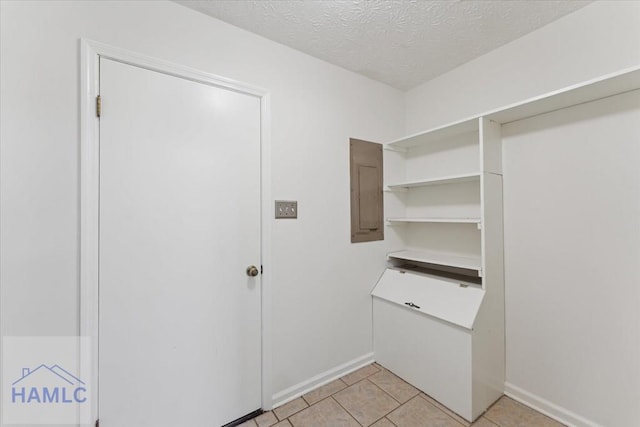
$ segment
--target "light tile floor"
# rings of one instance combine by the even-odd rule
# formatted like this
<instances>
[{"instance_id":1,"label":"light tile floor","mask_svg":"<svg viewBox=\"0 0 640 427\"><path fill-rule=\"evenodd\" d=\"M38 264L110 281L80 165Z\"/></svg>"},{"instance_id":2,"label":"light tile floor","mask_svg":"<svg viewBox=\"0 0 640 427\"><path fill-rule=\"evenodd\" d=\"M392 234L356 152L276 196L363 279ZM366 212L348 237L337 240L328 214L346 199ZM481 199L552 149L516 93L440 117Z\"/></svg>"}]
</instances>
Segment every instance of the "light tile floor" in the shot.
<instances>
[{"instance_id":1,"label":"light tile floor","mask_svg":"<svg viewBox=\"0 0 640 427\"><path fill-rule=\"evenodd\" d=\"M434 400L381 366L374 363L314 390L292 401L241 425L243 427L357 427L363 426L382 427L452 427L469 426L469 423ZM561 424L509 398L504 396L472 425L476 427L559 427Z\"/></svg>"}]
</instances>

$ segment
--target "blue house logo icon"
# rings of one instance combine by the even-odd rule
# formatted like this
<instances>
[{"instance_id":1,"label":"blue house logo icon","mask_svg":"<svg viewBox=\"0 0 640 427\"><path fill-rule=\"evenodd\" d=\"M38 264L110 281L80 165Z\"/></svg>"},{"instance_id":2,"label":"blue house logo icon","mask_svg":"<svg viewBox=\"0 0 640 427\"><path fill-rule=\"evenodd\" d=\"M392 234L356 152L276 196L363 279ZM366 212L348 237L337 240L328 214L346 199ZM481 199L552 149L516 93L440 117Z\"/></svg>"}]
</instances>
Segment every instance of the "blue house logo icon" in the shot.
<instances>
[{"instance_id":1,"label":"blue house logo icon","mask_svg":"<svg viewBox=\"0 0 640 427\"><path fill-rule=\"evenodd\" d=\"M87 393L86 384L81 380L57 364L52 366L47 366L42 364L33 369L27 368L22 368L22 377L12 383L11 396L11 402L15 404L64 404L83 403L87 401Z\"/></svg>"}]
</instances>

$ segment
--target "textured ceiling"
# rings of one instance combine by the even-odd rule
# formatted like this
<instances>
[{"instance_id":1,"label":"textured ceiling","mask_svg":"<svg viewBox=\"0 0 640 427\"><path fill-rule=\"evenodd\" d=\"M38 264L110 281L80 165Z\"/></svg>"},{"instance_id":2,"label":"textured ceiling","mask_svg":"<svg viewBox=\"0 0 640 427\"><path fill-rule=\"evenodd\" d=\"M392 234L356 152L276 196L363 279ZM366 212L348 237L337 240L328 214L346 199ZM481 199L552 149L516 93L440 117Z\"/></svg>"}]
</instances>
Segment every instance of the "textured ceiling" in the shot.
<instances>
[{"instance_id":1,"label":"textured ceiling","mask_svg":"<svg viewBox=\"0 0 640 427\"><path fill-rule=\"evenodd\" d=\"M508 1L483 0L479 1L458 0L442 1L326 0L256 1L234 0L212 0L190 1L178 0L181 4L316 57L400 89L409 89L435 77L524 35L590 3L590 1L556 1L550 0Z\"/></svg>"}]
</instances>

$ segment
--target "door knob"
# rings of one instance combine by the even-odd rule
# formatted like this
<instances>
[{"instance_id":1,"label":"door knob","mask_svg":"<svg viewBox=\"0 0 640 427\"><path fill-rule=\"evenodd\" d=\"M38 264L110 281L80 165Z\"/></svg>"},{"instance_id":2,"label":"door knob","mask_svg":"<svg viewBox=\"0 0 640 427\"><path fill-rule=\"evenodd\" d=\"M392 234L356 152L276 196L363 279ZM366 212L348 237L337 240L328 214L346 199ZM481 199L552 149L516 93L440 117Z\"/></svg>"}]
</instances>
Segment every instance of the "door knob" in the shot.
<instances>
[{"instance_id":1,"label":"door knob","mask_svg":"<svg viewBox=\"0 0 640 427\"><path fill-rule=\"evenodd\" d=\"M252 265L248 267L247 266L246 272L248 276L252 277L256 277L259 273L259 271L257 267Z\"/></svg>"}]
</instances>

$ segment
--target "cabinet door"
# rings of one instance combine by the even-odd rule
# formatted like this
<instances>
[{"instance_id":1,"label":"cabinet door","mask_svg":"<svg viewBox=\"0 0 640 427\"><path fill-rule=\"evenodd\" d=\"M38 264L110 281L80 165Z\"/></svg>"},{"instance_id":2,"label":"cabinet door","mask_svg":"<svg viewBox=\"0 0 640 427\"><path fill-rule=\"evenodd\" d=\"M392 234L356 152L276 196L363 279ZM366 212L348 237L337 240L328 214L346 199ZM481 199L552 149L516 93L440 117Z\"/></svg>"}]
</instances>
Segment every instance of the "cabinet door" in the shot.
<instances>
[{"instance_id":1,"label":"cabinet door","mask_svg":"<svg viewBox=\"0 0 640 427\"><path fill-rule=\"evenodd\" d=\"M382 145L375 143L350 138L350 166L351 188L351 243L384 240L382 184L383 180Z\"/></svg>"}]
</instances>

